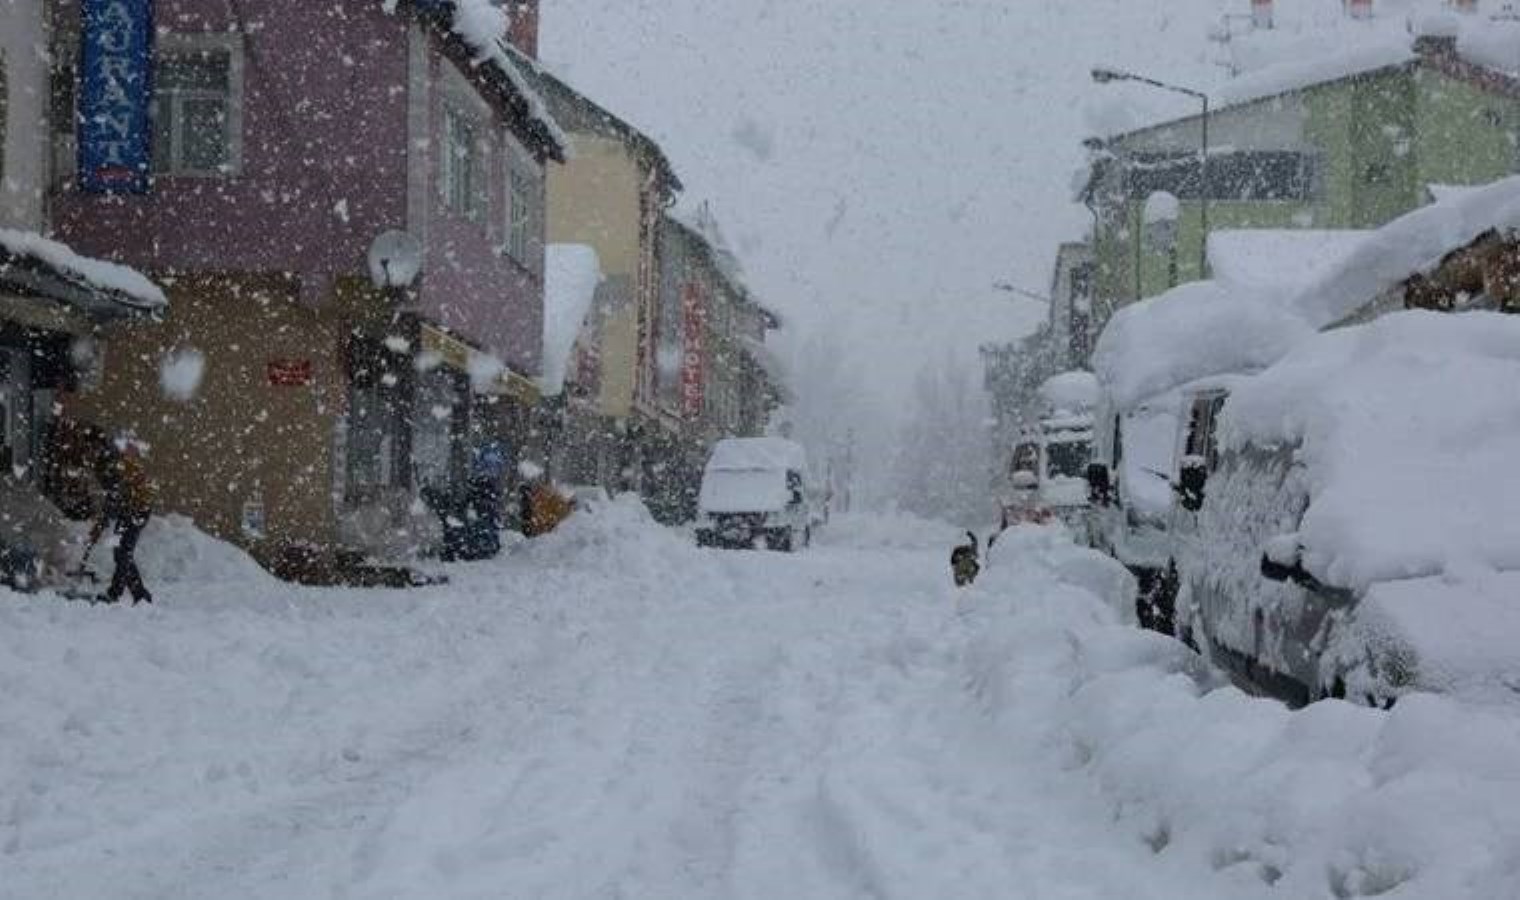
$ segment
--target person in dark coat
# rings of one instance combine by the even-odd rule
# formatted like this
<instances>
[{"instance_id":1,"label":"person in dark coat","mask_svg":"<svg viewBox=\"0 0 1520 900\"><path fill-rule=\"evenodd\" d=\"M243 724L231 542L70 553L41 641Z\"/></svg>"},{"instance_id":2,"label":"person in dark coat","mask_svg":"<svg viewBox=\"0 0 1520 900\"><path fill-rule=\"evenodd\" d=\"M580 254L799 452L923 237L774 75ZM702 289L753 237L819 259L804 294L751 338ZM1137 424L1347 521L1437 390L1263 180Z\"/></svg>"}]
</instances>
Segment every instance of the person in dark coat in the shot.
<instances>
[{"instance_id":1,"label":"person in dark coat","mask_svg":"<svg viewBox=\"0 0 1520 900\"><path fill-rule=\"evenodd\" d=\"M506 450L499 442L491 441L478 448L472 460L470 476L465 489L465 512L468 523L464 558L478 560L492 558L501 551L500 531L504 523L504 515L502 497L507 466Z\"/></svg>"},{"instance_id":2,"label":"person in dark coat","mask_svg":"<svg viewBox=\"0 0 1520 900\"><path fill-rule=\"evenodd\" d=\"M153 599L143 582L134 558L137 543L153 511L154 491L143 464L140 445L130 437L103 444L94 461L94 472L104 493L101 515L91 530L89 546L93 547L108 527L114 526L118 538L114 553L114 572L109 587L99 600L109 603L118 602L124 593L131 592L134 606L140 602L151 603Z\"/></svg>"}]
</instances>

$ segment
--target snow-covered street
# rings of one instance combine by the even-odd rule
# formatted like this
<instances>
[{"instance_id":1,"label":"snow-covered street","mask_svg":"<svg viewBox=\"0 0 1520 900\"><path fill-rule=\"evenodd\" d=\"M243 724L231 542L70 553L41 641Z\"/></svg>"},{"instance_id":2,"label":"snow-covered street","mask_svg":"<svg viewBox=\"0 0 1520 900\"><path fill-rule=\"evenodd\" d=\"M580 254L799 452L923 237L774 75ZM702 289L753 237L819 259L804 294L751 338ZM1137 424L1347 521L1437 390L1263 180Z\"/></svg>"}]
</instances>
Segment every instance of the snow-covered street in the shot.
<instances>
[{"instance_id":1,"label":"snow-covered street","mask_svg":"<svg viewBox=\"0 0 1520 900\"><path fill-rule=\"evenodd\" d=\"M1128 627L1100 598L1123 589L1122 572L1048 531L1009 533L975 589L952 590L944 558L954 532L912 521L849 518L836 522L822 545L796 556L699 550L626 502L486 564L453 567L451 585L408 592L315 591L284 586L186 527L150 533L144 568L163 588L153 609L91 607L7 594L0 606L0 895L7 897L1125 897L1319 896L1513 896L1520 879L1520 810L1498 800L1514 791L1520 723L1496 713L1464 711L1462 741L1441 734L1453 713L1443 701L1416 699L1387 714L1330 702L1298 714L1217 686L1178 644ZM1407 819L1420 810L1444 810L1438 831Z\"/></svg>"}]
</instances>

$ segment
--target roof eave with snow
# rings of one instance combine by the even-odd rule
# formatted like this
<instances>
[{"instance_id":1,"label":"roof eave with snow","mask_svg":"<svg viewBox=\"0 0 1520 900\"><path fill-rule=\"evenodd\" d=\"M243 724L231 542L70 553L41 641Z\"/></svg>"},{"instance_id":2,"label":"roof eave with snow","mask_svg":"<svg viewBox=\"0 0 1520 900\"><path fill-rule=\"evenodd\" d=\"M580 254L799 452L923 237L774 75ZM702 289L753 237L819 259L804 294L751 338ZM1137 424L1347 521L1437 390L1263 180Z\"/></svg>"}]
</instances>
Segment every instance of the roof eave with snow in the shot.
<instances>
[{"instance_id":1,"label":"roof eave with snow","mask_svg":"<svg viewBox=\"0 0 1520 900\"><path fill-rule=\"evenodd\" d=\"M552 115L547 105L523 73L505 36L505 17L501 32L493 36L486 33L473 22L467 22L462 15L466 10L464 3L484 3L486 0L436 0L430 4L413 1L409 6L416 17L430 27L447 48L455 48L467 66L466 71L479 79L513 110L526 137L548 158L558 162L566 162L572 153L569 138ZM394 7L394 0L381 0L387 9Z\"/></svg>"},{"instance_id":2,"label":"roof eave with snow","mask_svg":"<svg viewBox=\"0 0 1520 900\"><path fill-rule=\"evenodd\" d=\"M161 288L139 272L123 265L80 255L65 245L31 232L0 229L0 287L51 300L72 307L96 322L161 315L169 302Z\"/></svg>"},{"instance_id":3,"label":"roof eave with snow","mask_svg":"<svg viewBox=\"0 0 1520 900\"><path fill-rule=\"evenodd\" d=\"M570 120L574 116L562 114L566 107L574 107L584 114L596 119L609 131L648 158L665 192L671 196L685 189L670 160L659 143L633 125L609 110L550 72L540 63L508 44L505 50L519 68L545 97L551 112L563 128L575 133L579 129L563 120Z\"/></svg>"}]
</instances>

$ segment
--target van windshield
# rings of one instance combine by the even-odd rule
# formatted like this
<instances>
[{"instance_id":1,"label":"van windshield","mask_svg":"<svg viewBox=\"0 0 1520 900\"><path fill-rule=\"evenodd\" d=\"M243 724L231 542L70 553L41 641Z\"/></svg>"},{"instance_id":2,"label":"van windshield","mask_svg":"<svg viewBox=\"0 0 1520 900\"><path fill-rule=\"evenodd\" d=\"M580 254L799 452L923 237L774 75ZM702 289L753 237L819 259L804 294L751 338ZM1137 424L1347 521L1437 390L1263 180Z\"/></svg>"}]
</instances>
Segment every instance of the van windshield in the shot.
<instances>
[{"instance_id":1,"label":"van windshield","mask_svg":"<svg viewBox=\"0 0 1520 900\"><path fill-rule=\"evenodd\" d=\"M1064 442L1053 442L1046 445L1047 473L1050 478L1079 478L1084 476L1090 457L1090 442L1086 440Z\"/></svg>"}]
</instances>

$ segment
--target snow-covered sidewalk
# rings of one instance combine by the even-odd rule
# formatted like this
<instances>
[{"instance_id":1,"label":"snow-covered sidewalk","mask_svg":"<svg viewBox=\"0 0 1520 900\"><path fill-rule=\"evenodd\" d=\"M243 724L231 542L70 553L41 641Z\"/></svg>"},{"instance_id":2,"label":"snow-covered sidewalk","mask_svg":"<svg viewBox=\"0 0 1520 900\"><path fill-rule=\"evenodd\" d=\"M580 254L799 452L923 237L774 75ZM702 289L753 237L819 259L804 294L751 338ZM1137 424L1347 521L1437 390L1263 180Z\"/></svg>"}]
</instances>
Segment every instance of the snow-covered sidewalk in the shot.
<instances>
[{"instance_id":1,"label":"snow-covered sidewalk","mask_svg":"<svg viewBox=\"0 0 1520 900\"><path fill-rule=\"evenodd\" d=\"M995 897L1508 897L1520 891L1520 720L1419 697L1388 714L1328 703L1297 714L1219 686L1184 649L1126 626L1112 601L1126 575L1047 530L1007 535L975 589L951 590L945 556L955 533L924 524L843 519L813 551L795 556L699 550L620 503L490 563L453 567L451 585L405 592L313 591L275 583L221 546L169 530L144 551L160 604L152 609L100 608L0 595L0 897L702 898Z\"/></svg>"}]
</instances>

